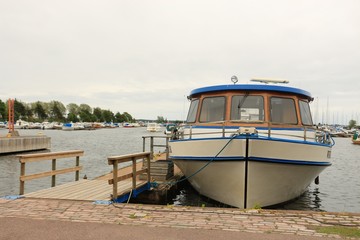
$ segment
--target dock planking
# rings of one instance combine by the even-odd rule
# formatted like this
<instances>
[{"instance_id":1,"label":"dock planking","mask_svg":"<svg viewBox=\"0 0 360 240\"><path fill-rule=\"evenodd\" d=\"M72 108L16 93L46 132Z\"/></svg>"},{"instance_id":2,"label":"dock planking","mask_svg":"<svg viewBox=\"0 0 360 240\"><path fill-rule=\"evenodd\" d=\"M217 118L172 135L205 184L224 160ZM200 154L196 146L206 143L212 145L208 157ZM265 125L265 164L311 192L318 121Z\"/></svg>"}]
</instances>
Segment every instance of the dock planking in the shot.
<instances>
[{"instance_id":1,"label":"dock planking","mask_svg":"<svg viewBox=\"0 0 360 240\"><path fill-rule=\"evenodd\" d=\"M112 200L113 187L109 184L107 180L89 180L83 179L78 181L74 182L67 183L54 187L47 189L40 190L35 192L25 194L24 197L30 198L49 199L75 200L89 201L106 200ZM127 179L122 181L118 185L118 191L119 195L124 195L130 193L132 189L132 179ZM147 181L138 181L136 185L137 188L147 184Z\"/></svg>"}]
</instances>

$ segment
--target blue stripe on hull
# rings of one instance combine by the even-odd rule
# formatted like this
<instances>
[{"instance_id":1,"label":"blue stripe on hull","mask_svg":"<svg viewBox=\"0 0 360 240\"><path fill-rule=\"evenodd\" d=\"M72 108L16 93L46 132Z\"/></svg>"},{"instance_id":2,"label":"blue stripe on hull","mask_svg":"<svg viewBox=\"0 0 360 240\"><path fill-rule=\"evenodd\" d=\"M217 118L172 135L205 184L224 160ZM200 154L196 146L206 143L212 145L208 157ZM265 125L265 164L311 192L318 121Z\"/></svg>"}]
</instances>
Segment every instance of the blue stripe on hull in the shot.
<instances>
[{"instance_id":1,"label":"blue stripe on hull","mask_svg":"<svg viewBox=\"0 0 360 240\"><path fill-rule=\"evenodd\" d=\"M263 158L253 157L249 156L248 161L272 163L283 164L301 165L318 166L329 166L332 164L329 162L317 162L307 161L295 160L279 159ZM245 157L216 157L214 160L214 157L199 157L179 156L174 156L170 157L171 160L175 160L196 161L216 161L220 162L229 161L245 161Z\"/></svg>"},{"instance_id":2,"label":"blue stripe on hull","mask_svg":"<svg viewBox=\"0 0 360 240\"><path fill-rule=\"evenodd\" d=\"M300 144L304 144L318 146L327 147L331 147L331 145L327 144L320 143L301 140L286 139L270 137L267 137L255 135L245 136L247 135L240 135L233 139L236 140L243 140L250 139L248 140L268 141L272 141L288 143ZM213 138L197 138L189 139L173 140L169 141L171 142L175 142L194 141L199 141L218 140L229 140L232 138L230 137L215 137Z\"/></svg>"}]
</instances>

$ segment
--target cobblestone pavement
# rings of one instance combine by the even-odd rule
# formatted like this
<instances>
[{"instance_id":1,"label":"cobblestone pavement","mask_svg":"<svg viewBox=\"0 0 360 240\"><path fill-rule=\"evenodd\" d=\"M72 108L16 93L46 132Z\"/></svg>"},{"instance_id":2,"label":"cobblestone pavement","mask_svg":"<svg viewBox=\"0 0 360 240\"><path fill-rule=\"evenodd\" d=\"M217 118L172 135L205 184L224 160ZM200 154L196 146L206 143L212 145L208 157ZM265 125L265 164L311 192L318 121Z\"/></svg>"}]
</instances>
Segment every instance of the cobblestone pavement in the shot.
<instances>
[{"instance_id":1,"label":"cobblestone pavement","mask_svg":"<svg viewBox=\"0 0 360 240\"><path fill-rule=\"evenodd\" d=\"M91 202L62 200L52 200L21 198L15 200L0 198L0 218L26 218L44 220L55 220L77 222L83 222L104 223L135 226L160 227L182 228L236 231L256 233L272 233L291 234L304 236L327 237L341 238L336 235L328 235L316 232L313 227L320 226L329 226L333 225L350 226L360 228L360 213L341 213L277 210L244 210L229 208L210 208L175 206L130 204L95 204Z\"/></svg>"}]
</instances>

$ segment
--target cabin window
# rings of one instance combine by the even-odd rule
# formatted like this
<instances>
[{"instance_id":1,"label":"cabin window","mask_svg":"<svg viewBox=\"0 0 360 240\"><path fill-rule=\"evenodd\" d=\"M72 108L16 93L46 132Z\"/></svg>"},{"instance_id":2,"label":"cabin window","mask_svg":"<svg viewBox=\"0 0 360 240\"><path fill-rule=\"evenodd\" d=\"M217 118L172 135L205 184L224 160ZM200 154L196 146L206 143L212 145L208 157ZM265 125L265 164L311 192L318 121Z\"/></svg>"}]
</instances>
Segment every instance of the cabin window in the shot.
<instances>
[{"instance_id":1,"label":"cabin window","mask_svg":"<svg viewBox=\"0 0 360 240\"><path fill-rule=\"evenodd\" d=\"M208 97L203 99L202 104L200 115L200 122L207 122L222 121L224 120L225 112L225 97Z\"/></svg>"},{"instance_id":2,"label":"cabin window","mask_svg":"<svg viewBox=\"0 0 360 240\"><path fill-rule=\"evenodd\" d=\"M196 116L199 103L199 99L194 99L196 100L192 100L191 103L188 114L187 118L187 122L190 123L192 123L196 121Z\"/></svg>"},{"instance_id":3,"label":"cabin window","mask_svg":"<svg viewBox=\"0 0 360 240\"><path fill-rule=\"evenodd\" d=\"M305 125L313 125L313 123L310 108L309 103L306 101L300 100L299 102L300 110L301 120L304 126Z\"/></svg>"},{"instance_id":4,"label":"cabin window","mask_svg":"<svg viewBox=\"0 0 360 240\"><path fill-rule=\"evenodd\" d=\"M264 100L262 96L250 96L246 94L244 95L236 95L232 97L231 110L231 120L235 120L256 121L264 121Z\"/></svg>"},{"instance_id":5,"label":"cabin window","mask_svg":"<svg viewBox=\"0 0 360 240\"><path fill-rule=\"evenodd\" d=\"M295 102L292 98L287 98L271 97L271 120L273 123L292 124L297 124L298 122L296 113Z\"/></svg>"}]
</instances>

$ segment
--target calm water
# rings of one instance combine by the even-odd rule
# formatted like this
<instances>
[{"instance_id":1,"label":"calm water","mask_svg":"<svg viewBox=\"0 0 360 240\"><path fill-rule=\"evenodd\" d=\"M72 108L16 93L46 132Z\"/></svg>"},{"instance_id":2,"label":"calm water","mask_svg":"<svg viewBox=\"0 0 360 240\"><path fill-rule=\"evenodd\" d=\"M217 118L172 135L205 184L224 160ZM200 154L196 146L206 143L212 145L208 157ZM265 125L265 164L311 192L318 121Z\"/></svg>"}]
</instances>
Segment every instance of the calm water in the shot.
<instances>
[{"instance_id":1,"label":"calm water","mask_svg":"<svg viewBox=\"0 0 360 240\"><path fill-rule=\"evenodd\" d=\"M337 138L332 153L332 159L333 165L327 168L320 176L320 185L311 184L307 192L295 201L281 206L276 206L277 209L313 210L322 211L335 211L360 212L360 146L351 144L351 139L345 138ZM80 158L83 169L80 176L87 175L88 179L92 179L111 171L111 167L107 163L107 156L119 155L138 152L142 152L142 136L148 136L149 134L145 128L117 128L115 129L103 129L91 131L69 131L49 130L45 131L35 130L20 130L20 135L33 135L41 132L51 137L52 145L51 151L60 151L80 149L85 151L85 156ZM0 196L18 194L19 188L19 179L20 165L15 154L11 155L0 155ZM182 186L169 201L177 205L214 206L220 206L208 199L199 195L187 184L183 184ZM50 178L41 179L30 181L25 183L25 191L29 192L44 188L50 187ZM51 161L44 163L45 162L31 164L29 169L26 170L27 174L42 171L49 171L51 168ZM74 178L74 174L58 175L57 183L68 182ZM59 168L65 166L72 167L74 163L67 160L63 166L60 160L57 164ZM6 135L7 130L0 130L0 136ZM154 135L164 135L161 131Z\"/></svg>"}]
</instances>

